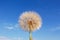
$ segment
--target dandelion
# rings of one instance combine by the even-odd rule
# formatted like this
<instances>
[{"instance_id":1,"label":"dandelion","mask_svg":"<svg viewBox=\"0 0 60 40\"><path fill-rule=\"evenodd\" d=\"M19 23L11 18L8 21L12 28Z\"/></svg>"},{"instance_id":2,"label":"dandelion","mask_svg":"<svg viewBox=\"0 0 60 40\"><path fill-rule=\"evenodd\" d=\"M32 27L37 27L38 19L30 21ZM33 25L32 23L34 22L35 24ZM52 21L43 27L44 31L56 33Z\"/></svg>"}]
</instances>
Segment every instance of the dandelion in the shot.
<instances>
[{"instance_id":1,"label":"dandelion","mask_svg":"<svg viewBox=\"0 0 60 40\"><path fill-rule=\"evenodd\" d=\"M32 32L40 28L41 28L42 21L41 18L37 13L38 12L30 11L25 11L27 12L23 12L21 16L19 18L19 23L22 29L29 32L30 34L30 40L32 40L31 33Z\"/></svg>"}]
</instances>

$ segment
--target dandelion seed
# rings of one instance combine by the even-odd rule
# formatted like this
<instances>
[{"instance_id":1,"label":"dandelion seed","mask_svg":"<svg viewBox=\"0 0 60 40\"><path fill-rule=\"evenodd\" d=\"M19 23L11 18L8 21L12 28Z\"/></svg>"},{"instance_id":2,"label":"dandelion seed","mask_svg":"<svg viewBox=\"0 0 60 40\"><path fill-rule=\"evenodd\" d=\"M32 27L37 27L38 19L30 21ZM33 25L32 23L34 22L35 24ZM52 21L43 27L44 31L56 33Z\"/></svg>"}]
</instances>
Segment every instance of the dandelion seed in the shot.
<instances>
[{"instance_id":1,"label":"dandelion seed","mask_svg":"<svg viewBox=\"0 0 60 40\"><path fill-rule=\"evenodd\" d=\"M41 18L36 12L32 11L25 11L27 12L23 12L21 16L19 18L19 23L23 30L24 29L26 31L34 31L40 28L41 28L41 23L42 25Z\"/></svg>"}]
</instances>

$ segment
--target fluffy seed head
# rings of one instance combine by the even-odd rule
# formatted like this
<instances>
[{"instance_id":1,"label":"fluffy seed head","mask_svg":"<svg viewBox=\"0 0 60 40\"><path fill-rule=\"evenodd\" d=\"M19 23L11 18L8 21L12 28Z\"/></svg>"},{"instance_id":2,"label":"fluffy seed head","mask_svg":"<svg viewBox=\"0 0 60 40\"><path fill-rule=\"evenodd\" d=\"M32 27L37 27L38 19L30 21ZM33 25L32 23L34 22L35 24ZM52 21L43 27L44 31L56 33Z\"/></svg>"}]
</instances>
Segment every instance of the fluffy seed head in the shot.
<instances>
[{"instance_id":1,"label":"fluffy seed head","mask_svg":"<svg viewBox=\"0 0 60 40\"><path fill-rule=\"evenodd\" d=\"M36 12L32 11L25 11L27 12L23 12L21 16L19 18L19 23L23 30L28 31L34 31L40 28L41 28L42 21L41 18Z\"/></svg>"}]
</instances>

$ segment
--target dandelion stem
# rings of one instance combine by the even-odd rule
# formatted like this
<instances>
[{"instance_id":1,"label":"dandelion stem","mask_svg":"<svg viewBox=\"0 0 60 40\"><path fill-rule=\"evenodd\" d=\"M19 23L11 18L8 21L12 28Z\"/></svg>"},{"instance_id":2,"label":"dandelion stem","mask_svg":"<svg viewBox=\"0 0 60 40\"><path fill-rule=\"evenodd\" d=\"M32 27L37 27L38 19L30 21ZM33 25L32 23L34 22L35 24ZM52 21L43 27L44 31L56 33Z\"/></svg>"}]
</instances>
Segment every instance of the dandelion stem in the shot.
<instances>
[{"instance_id":1,"label":"dandelion stem","mask_svg":"<svg viewBox=\"0 0 60 40\"><path fill-rule=\"evenodd\" d=\"M32 32L30 30L29 35L29 40L32 40Z\"/></svg>"}]
</instances>

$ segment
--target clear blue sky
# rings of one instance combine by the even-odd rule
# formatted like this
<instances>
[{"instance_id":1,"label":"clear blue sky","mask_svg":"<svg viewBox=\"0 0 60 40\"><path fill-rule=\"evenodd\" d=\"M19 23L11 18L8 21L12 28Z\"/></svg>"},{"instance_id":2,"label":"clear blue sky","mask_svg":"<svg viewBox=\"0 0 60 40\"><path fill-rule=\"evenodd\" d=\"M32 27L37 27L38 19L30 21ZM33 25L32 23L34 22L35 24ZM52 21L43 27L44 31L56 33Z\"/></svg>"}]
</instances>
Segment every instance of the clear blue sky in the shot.
<instances>
[{"instance_id":1,"label":"clear blue sky","mask_svg":"<svg viewBox=\"0 0 60 40\"><path fill-rule=\"evenodd\" d=\"M42 27L42 28L32 33L33 34L33 38L37 40L60 40L60 0L0 0L0 40L20 40L18 39L24 40L28 40L29 34L30 33L23 31L20 27L19 29L18 20L19 16L22 12L27 11L35 11L39 13L40 16L41 14L42 20L42 24L43 22Z\"/></svg>"}]
</instances>

